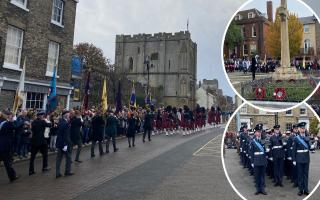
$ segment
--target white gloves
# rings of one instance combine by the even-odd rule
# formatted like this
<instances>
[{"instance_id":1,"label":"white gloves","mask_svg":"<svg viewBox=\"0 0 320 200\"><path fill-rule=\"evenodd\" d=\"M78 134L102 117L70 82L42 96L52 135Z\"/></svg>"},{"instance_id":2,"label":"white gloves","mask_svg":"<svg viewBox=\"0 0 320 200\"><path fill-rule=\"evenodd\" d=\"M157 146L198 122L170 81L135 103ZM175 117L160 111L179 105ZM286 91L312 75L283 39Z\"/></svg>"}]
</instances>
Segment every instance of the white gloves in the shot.
<instances>
[{"instance_id":1,"label":"white gloves","mask_svg":"<svg viewBox=\"0 0 320 200\"><path fill-rule=\"evenodd\" d=\"M273 161L273 158L271 156L270 160Z\"/></svg>"},{"instance_id":2,"label":"white gloves","mask_svg":"<svg viewBox=\"0 0 320 200\"><path fill-rule=\"evenodd\" d=\"M65 152L67 151L68 147L69 146L65 145L62 150Z\"/></svg>"},{"instance_id":3,"label":"white gloves","mask_svg":"<svg viewBox=\"0 0 320 200\"><path fill-rule=\"evenodd\" d=\"M293 161L293 165L296 166L296 161Z\"/></svg>"},{"instance_id":4,"label":"white gloves","mask_svg":"<svg viewBox=\"0 0 320 200\"><path fill-rule=\"evenodd\" d=\"M254 169L254 164L252 164L251 165Z\"/></svg>"}]
</instances>

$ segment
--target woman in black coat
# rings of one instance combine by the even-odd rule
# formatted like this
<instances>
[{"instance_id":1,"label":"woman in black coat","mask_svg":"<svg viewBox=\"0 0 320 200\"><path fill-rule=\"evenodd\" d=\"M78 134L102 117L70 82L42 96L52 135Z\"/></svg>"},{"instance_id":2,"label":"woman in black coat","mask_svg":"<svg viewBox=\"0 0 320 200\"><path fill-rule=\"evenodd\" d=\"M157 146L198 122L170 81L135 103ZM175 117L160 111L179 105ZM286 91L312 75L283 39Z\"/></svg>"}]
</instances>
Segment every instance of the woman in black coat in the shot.
<instances>
[{"instance_id":1,"label":"woman in black coat","mask_svg":"<svg viewBox=\"0 0 320 200\"><path fill-rule=\"evenodd\" d=\"M135 141L136 125L136 119L133 113L129 113L128 115L127 124L128 122L127 135L128 140L129 148L131 147L131 140L132 142L132 146L135 147Z\"/></svg>"},{"instance_id":2,"label":"woman in black coat","mask_svg":"<svg viewBox=\"0 0 320 200\"><path fill-rule=\"evenodd\" d=\"M91 157L95 157L94 151L95 145L98 141L99 143L99 151L100 155L103 155L103 150L102 143L104 139L104 132L105 122L102 116L102 115L101 111L97 111L96 115L92 118L92 138L91 153Z\"/></svg>"}]
</instances>

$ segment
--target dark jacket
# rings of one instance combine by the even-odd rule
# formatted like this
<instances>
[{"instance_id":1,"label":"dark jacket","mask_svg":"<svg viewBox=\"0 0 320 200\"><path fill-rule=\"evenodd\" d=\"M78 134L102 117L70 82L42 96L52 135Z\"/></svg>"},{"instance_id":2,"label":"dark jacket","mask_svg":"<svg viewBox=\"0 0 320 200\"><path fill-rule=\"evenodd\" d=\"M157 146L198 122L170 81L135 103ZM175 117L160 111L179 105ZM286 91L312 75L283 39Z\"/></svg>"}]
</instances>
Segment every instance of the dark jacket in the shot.
<instances>
[{"instance_id":1,"label":"dark jacket","mask_svg":"<svg viewBox=\"0 0 320 200\"><path fill-rule=\"evenodd\" d=\"M304 140L308 147L306 149L304 146L298 139L296 136L294 139L292 154L292 159L298 163L309 163L310 161L310 152L309 154L310 146L310 141L309 137L303 137L305 138L300 137Z\"/></svg>"},{"instance_id":2,"label":"dark jacket","mask_svg":"<svg viewBox=\"0 0 320 200\"><path fill-rule=\"evenodd\" d=\"M0 152L9 152L11 151L12 143L14 138L15 130L15 126L13 122L5 121L0 130ZM4 121L0 121L0 125L2 122Z\"/></svg>"},{"instance_id":3,"label":"dark jacket","mask_svg":"<svg viewBox=\"0 0 320 200\"><path fill-rule=\"evenodd\" d=\"M71 141L72 141L74 145L79 144L81 141L81 128L83 124L80 118L76 117L75 117L71 119L71 129L70 127Z\"/></svg>"},{"instance_id":4,"label":"dark jacket","mask_svg":"<svg viewBox=\"0 0 320 200\"><path fill-rule=\"evenodd\" d=\"M278 136L274 135L270 138L270 144L271 156L276 159L279 158L283 158L281 159L285 158L285 151L283 147L282 136L281 138L281 134L280 132Z\"/></svg>"},{"instance_id":5,"label":"dark jacket","mask_svg":"<svg viewBox=\"0 0 320 200\"><path fill-rule=\"evenodd\" d=\"M144 124L144 129L147 130L152 130L154 116L152 115L154 114L148 113L145 115Z\"/></svg>"},{"instance_id":6,"label":"dark jacket","mask_svg":"<svg viewBox=\"0 0 320 200\"><path fill-rule=\"evenodd\" d=\"M261 142L257 142L263 147L263 151L260 150L254 141L254 140L257 141L255 138L251 143L251 149L250 151L252 162L254 165L255 166L266 166L267 164L267 160L266 156L264 143L260 141Z\"/></svg>"},{"instance_id":7,"label":"dark jacket","mask_svg":"<svg viewBox=\"0 0 320 200\"><path fill-rule=\"evenodd\" d=\"M69 149L70 147L71 149L72 145L70 134L70 124L64 119L60 119L58 125L58 130L57 135L56 146L58 149L62 149L67 145Z\"/></svg>"},{"instance_id":8,"label":"dark jacket","mask_svg":"<svg viewBox=\"0 0 320 200\"><path fill-rule=\"evenodd\" d=\"M97 116L97 115L92 118L92 139L95 141L103 141L104 138L104 134L105 122L102 116Z\"/></svg>"},{"instance_id":9,"label":"dark jacket","mask_svg":"<svg viewBox=\"0 0 320 200\"><path fill-rule=\"evenodd\" d=\"M44 136L46 126L47 127L51 127L51 123L48 123L44 120L42 120L38 118L33 121L31 126L32 128L32 132L31 145L36 146L48 145L47 144L47 142Z\"/></svg>"},{"instance_id":10,"label":"dark jacket","mask_svg":"<svg viewBox=\"0 0 320 200\"><path fill-rule=\"evenodd\" d=\"M136 122L136 118L132 117L130 117L129 119L128 117L127 124L128 122L127 137L132 137L134 136L136 132L135 130Z\"/></svg>"},{"instance_id":11,"label":"dark jacket","mask_svg":"<svg viewBox=\"0 0 320 200\"><path fill-rule=\"evenodd\" d=\"M119 122L119 120L114 116L108 116L106 122L106 127L105 132L106 136L113 137L115 137L117 133L117 129Z\"/></svg>"}]
</instances>

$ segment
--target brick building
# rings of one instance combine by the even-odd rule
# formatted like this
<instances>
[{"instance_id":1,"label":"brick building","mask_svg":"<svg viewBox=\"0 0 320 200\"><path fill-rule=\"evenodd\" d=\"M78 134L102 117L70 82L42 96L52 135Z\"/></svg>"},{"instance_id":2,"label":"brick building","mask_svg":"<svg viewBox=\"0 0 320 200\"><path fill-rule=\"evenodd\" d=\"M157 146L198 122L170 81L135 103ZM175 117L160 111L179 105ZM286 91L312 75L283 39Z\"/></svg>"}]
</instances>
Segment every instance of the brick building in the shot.
<instances>
[{"instance_id":1,"label":"brick building","mask_svg":"<svg viewBox=\"0 0 320 200\"><path fill-rule=\"evenodd\" d=\"M71 62L74 34L75 19L78 0L2 0L0 3L0 97L0 108L12 108L15 91L18 85L19 79L22 69L24 60L26 59L26 70L25 93L23 103L23 108L31 108L44 109L47 101L47 95L49 91L50 80L53 75L54 66L57 66L57 89L58 99L62 107L69 107L69 101L72 88L70 85L71 73Z\"/></svg>"},{"instance_id":2,"label":"brick building","mask_svg":"<svg viewBox=\"0 0 320 200\"><path fill-rule=\"evenodd\" d=\"M304 104L299 107L285 112L273 113L275 112L265 112L261 110L256 109L248 105L244 105L239 111L239 115L234 118L238 117L240 118L232 121L234 123L239 122L241 126L245 124L247 125L249 129L253 129L256 124L262 123L265 129L272 129L276 122L276 120L281 127L282 132L289 130L291 130L293 124L303 122L307 122L307 128L308 130L312 119L315 117L312 111L307 108ZM238 127L234 124L233 124L227 129L230 131L237 131L231 128Z\"/></svg>"},{"instance_id":3,"label":"brick building","mask_svg":"<svg viewBox=\"0 0 320 200\"><path fill-rule=\"evenodd\" d=\"M273 12L272 1L267 1L267 14L265 14L256 9L243 10L237 13L234 19L233 19L236 25L240 26L240 29L243 36L243 41L233 49L229 49L224 45L224 54L227 59L234 55L237 57L245 57L254 55L258 55L262 58L264 58L266 53L264 41L265 41L266 33L268 30L270 25L273 20Z\"/></svg>"}]
</instances>

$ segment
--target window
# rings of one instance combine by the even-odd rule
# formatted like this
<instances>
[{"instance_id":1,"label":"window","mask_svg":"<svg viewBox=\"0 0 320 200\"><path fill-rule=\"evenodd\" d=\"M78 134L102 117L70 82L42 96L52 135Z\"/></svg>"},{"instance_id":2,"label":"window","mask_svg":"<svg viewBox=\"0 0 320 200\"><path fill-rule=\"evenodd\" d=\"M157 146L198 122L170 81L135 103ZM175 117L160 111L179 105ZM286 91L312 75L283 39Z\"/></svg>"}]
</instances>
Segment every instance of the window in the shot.
<instances>
[{"instance_id":1,"label":"window","mask_svg":"<svg viewBox=\"0 0 320 200\"><path fill-rule=\"evenodd\" d=\"M257 36L256 27L254 24L252 27L252 37L256 37Z\"/></svg>"},{"instance_id":2,"label":"window","mask_svg":"<svg viewBox=\"0 0 320 200\"><path fill-rule=\"evenodd\" d=\"M287 112L286 110L286 115L292 115L292 110L288 110Z\"/></svg>"},{"instance_id":3,"label":"window","mask_svg":"<svg viewBox=\"0 0 320 200\"><path fill-rule=\"evenodd\" d=\"M300 115L307 115L307 112L305 108L301 108L300 111Z\"/></svg>"},{"instance_id":4,"label":"window","mask_svg":"<svg viewBox=\"0 0 320 200\"><path fill-rule=\"evenodd\" d=\"M245 114L247 113L247 106L243 106L240 110L240 113Z\"/></svg>"},{"instance_id":5,"label":"window","mask_svg":"<svg viewBox=\"0 0 320 200\"><path fill-rule=\"evenodd\" d=\"M243 17L239 14L235 16L235 20L241 20L242 18Z\"/></svg>"},{"instance_id":6,"label":"window","mask_svg":"<svg viewBox=\"0 0 320 200\"><path fill-rule=\"evenodd\" d=\"M27 94L26 105L26 109L43 109L44 101L44 94L31 92L28 92Z\"/></svg>"},{"instance_id":7,"label":"window","mask_svg":"<svg viewBox=\"0 0 320 200\"><path fill-rule=\"evenodd\" d=\"M304 53L307 54L308 54L311 47L311 41L308 39L307 38L304 42Z\"/></svg>"},{"instance_id":8,"label":"window","mask_svg":"<svg viewBox=\"0 0 320 200\"><path fill-rule=\"evenodd\" d=\"M63 7L64 5L63 0L53 0L52 15L51 21L52 23L57 25L62 26L63 11Z\"/></svg>"},{"instance_id":9,"label":"window","mask_svg":"<svg viewBox=\"0 0 320 200\"><path fill-rule=\"evenodd\" d=\"M140 47L137 47L137 53L140 54Z\"/></svg>"},{"instance_id":10,"label":"window","mask_svg":"<svg viewBox=\"0 0 320 200\"><path fill-rule=\"evenodd\" d=\"M248 55L248 46L249 45L245 44L243 46L243 55L246 56Z\"/></svg>"},{"instance_id":11,"label":"window","mask_svg":"<svg viewBox=\"0 0 320 200\"><path fill-rule=\"evenodd\" d=\"M128 61L128 67L130 71L133 71L133 59L131 56Z\"/></svg>"},{"instance_id":12,"label":"window","mask_svg":"<svg viewBox=\"0 0 320 200\"><path fill-rule=\"evenodd\" d=\"M56 71L58 66L59 52L59 43L58 43L51 41L49 43L48 55L47 68L46 76L53 76L53 72L55 65L56 67Z\"/></svg>"},{"instance_id":13,"label":"window","mask_svg":"<svg viewBox=\"0 0 320 200\"><path fill-rule=\"evenodd\" d=\"M241 32L242 32L243 37L247 36L246 35L246 31L245 26L242 26Z\"/></svg>"},{"instance_id":14,"label":"window","mask_svg":"<svg viewBox=\"0 0 320 200\"><path fill-rule=\"evenodd\" d=\"M5 68L16 69L20 69L21 54L23 41L23 30L11 26L8 27L7 35L5 53L4 66Z\"/></svg>"},{"instance_id":15,"label":"window","mask_svg":"<svg viewBox=\"0 0 320 200\"><path fill-rule=\"evenodd\" d=\"M310 26L308 25L304 25L304 33L309 33L310 31Z\"/></svg>"},{"instance_id":16,"label":"window","mask_svg":"<svg viewBox=\"0 0 320 200\"><path fill-rule=\"evenodd\" d=\"M157 53L152 53L151 56L151 60L158 60L159 58L159 54Z\"/></svg>"},{"instance_id":17,"label":"window","mask_svg":"<svg viewBox=\"0 0 320 200\"><path fill-rule=\"evenodd\" d=\"M248 19L254 18L254 14L255 13L252 12L248 13Z\"/></svg>"},{"instance_id":18,"label":"window","mask_svg":"<svg viewBox=\"0 0 320 200\"><path fill-rule=\"evenodd\" d=\"M287 123L286 126L286 131L291 131L292 127L292 123Z\"/></svg>"},{"instance_id":19,"label":"window","mask_svg":"<svg viewBox=\"0 0 320 200\"><path fill-rule=\"evenodd\" d=\"M257 52L257 48L256 44L250 44L250 51L251 55L255 55Z\"/></svg>"},{"instance_id":20,"label":"window","mask_svg":"<svg viewBox=\"0 0 320 200\"><path fill-rule=\"evenodd\" d=\"M27 8L27 0L11 0L10 3L14 4L14 5L27 11L29 11Z\"/></svg>"}]
</instances>

